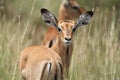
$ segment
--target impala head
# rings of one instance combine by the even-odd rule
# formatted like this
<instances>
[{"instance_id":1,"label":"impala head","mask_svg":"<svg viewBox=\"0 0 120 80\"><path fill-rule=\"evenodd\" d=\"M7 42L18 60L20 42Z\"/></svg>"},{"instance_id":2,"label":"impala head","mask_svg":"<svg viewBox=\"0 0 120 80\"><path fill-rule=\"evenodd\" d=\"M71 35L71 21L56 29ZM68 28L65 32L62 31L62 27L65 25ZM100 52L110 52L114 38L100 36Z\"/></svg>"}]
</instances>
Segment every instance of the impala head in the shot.
<instances>
[{"instance_id":1,"label":"impala head","mask_svg":"<svg viewBox=\"0 0 120 80\"><path fill-rule=\"evenodd\" d=\"M60 34L60 38L65 44L66 45L70 45L72 41L72 36L76 29L81 26L84 25L88 24L90 22L93 15L93 12L91 11L87 11L87 12L80 15L78 20L76 21L78 22L74 22L69 20L64 20L58 21L56 17L49 11L48 10L43 8L44 9L41 9L42 18L45 22L46 23L49 25L53 26L54 27L58 30Z\"/></svg>"},{"instance_id":2,"label":"impala head","mask_svg":"<svg viewBox=\"0 0 120 80\"><path fill-rule=\"evenodd\" d=\"M79 6L79 4L75 1L77 0L64 0L63 2L64 8L68 14L74 16L74 18L76 18L81 14L85 12L86 12L86 10Z\"/></svg>"}]
</instances>

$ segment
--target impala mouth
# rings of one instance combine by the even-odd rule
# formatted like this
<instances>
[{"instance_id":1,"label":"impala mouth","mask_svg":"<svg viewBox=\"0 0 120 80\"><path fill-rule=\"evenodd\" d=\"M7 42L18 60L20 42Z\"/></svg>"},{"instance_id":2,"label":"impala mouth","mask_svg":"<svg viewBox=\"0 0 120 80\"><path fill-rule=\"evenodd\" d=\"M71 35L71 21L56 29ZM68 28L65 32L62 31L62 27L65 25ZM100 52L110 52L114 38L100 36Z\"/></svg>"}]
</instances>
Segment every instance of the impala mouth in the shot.
<instances>
[{"instance_id":1,"label":"impala mouth","mask_svg":"<svg viewBox=\"0 0 120 80\"><path fill-rule=\"evenodd\" d=\"M65 45L69 45L73 42L71 41L64 40Z\"/></svg>"}]
</instances>

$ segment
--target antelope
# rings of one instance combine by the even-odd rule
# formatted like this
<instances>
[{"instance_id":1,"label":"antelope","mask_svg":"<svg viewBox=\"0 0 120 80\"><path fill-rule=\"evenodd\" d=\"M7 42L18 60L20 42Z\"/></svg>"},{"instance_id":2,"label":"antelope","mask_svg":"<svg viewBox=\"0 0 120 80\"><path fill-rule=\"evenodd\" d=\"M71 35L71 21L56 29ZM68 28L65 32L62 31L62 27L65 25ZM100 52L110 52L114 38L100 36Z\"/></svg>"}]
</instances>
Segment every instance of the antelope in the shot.
<instances>
[{"instance_id":1,"label":"antelope","mask_svg":"<svg viewBox=\"0 0 120 80\"><path fill-rule=\"evenodd\" d=\"M44 46L33 46L31 47L25 48L22 52L20 56L19 67L19 69L24 80L63 80L63 76L62 69L63 71L62 67L62 63L61 59L59 55L57 55L57 53L51 49Z\"/></svg>"},{"instance_id":2,"label":"antelope","mask_svg":"<svg viewBox=\"0 0 120 80\"><path fill-rule=\"evenodd\" d=\"M78 3L77 4L76 0L63 0L62 4L60 5L59 14L59 19L62 20L68 20L77 19L79 16L81 14L87 11L83 8L81 7L80 7Z\"/></svg>"},{"instance_id":3,"label":"antelope","mask_svg":"<svg viewBox=\"0 0 120 80\"><path fill-rule=\"evenodd\" d=\"M90 22L93 15L93 11L87 11L79 16L77 21L76 22L69 20L60 20L58 21L56 17L51 12L46 9L44 9L44 12L46 12L46 14L41 13L43 16L42 17L45 22L46 23L50 25L52 27L53 31L56 30L55 32L49 33L49 31L48 29L49 38L52 38L50 37L54 38L54 39L50 41L50 44L51 45L51 43L54 43L51 47L50 45L49 47L52 49L61 57L63 65L63 70L65 74L66 72L66 77L68 77L70 62L72 54L73 48L72 39L73 35L77 28L81 26L86 25ZM54 34L55 34L57 35L53 37ZM51 29L50 32L52 31Z\"/></svg>"},{"instance_id":4,"label":"antelope","mask_svg":"<svg viewBox=\"0 0 120 80\"><path fill-rule=\"evenodd\" d=\"M63 0L62 4L60 5L59 14L59 20L70 20L77 19L78 18L80 14L87 12L86 11L84 8L80 7L78 3L77 4L76 0ZM45 35L45 36L43 40L42 45L44 45L48 47L51 47L55 41L55 39L58 35L58 31L53 27L49 27L49 28L46 34Z\"/></svg>"},{"instance_id":5,"label":"antelope","mask_svg":"<svg viewBox=\"0 0 120 80\"><path fill-rule=\"evenodd\" d=\"M56 42L56 46L55 46L52 48L48 48L48 47L42 45L40 46L34 46L28 47L23 50L20 55L19 62L19 70L24 80L63 80L63 66L62 61L60 56L55 52L53 48L58 48L57 47L59 46L59 42ZM41 9L41 13L44 21L49 24L49 21L54 22L52 21L56 18L54 18L53 19L51 17L53 17L54 15L51 16L51 13L46 9L42 8L44 9ZM49 18L46 18L48 17L49 17ZM48 21L47 19L48 19L49 19ZM57 22L56 23L57 25Z\"/></svg>"}]
</instances>

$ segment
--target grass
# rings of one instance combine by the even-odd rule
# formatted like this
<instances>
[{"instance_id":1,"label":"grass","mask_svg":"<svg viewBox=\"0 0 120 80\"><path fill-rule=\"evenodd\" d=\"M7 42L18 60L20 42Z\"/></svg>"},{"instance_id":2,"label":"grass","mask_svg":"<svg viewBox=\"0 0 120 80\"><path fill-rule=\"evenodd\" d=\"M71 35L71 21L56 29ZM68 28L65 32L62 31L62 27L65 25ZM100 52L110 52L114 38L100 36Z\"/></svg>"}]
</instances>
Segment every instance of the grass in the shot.
<instances>
[{"instance_id":1,"label":"grass","mask_svg":"<svg viewBox=\"0 0 120 80\"><path fill-rule=\"evenodd\" d=\"M100 6L96 8L95 13L93 19L89 25L79 28L76 33L74 37L74 50L72 59L71 64L70 72L70 76L69 80L120 80L120 29L120 18L117 9L113 6L112 10L105 7L104 11ZM50 8L51 11L57 15L58 10L56 9L59 7L58 2L54 0L56 4L51 6L51 5L47 3L47 0L43 1L33 0L28 6L28 7L24 5L28 2L26 0L25 4L23 1L19 2L14 2L18 7L14 10L18 11L17 14L17 20L16 22L16 18L9 19L5 16L3 16L0 20L0 80L21 80L21 78L19 74L17 64L20 52L24 48L31 45L37 44L37 46L41 42L45 32L47 31L47 27L43 27L41 26L45 26L41 20L40 18L39 9L42 7ZM36 26L39 28L37 33L36 30ZM27 13L27 7L29 11ZM89 5L84 7L89 7ZM22 15L24 13L25 15L26 16ZM56 8L53 6L57 6ZM20 16L24 16L25 17L22 17ZM41 3L44 2L44 4ZM37 24L39 23L40 25Z\"/></svg>"},{"instance_id":2,"label":"grass","mask_svg":"<svg viewBox=\"0 0 120 80\"><path fill-rule=\"evenodd\" d=\"M120 78L120 72L119 74L120 67L119 60L120 62L119 56L120 58L120 51L119 38L120 26L119 21L117 21L113 18L115 17L115 13L110 15L111 17L108 16L106 11L98 12L96 11L95 15L91 24L85 28L81 28L77 33L77 38L75 42L75 47L72 65L72 70L71 75L77 74L78 75L70 79L73 80L109 80L119 80ZM77 77L77 79L74 78Z\"/></svg>"}]
</instances>

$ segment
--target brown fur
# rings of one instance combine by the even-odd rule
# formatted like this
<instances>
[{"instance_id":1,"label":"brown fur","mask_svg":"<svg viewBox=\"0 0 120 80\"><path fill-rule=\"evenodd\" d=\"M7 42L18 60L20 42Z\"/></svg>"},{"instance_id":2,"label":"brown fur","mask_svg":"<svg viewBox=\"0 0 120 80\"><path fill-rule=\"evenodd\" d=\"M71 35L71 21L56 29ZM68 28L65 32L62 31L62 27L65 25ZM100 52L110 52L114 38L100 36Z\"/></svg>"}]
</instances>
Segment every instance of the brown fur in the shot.
<instances>
[{"instance_id":1,"label":"brown fur","mask_svg":"<svg viewBox=\"0 0 120 80\"><path fill-rule=\"evenodd\" d=\"M29 47L23 50L20 56L19 65L19 69L23 78L25 79L23 80L54 80L54 76L57 75L57 79L59 80L63 80L62 72L60 71L62 71L61 66L62 66L61 57L60 59L59 55L55 54L57 53L55 52L51 49L44 46L32 46L34 47ZM51 70L49 66L49 65L51 64Z\"/></svg>"},{"instance_id":2,"label":"brown fur","mask_svg":"<svg viewBox=\"0 0 120 80\"><path fill-rule=\"evenodd\" d=\"M62 4L60 5L59 14L59 19L62 20L70 20L77 19L79 16L81 14L87 11L83 8L81 7L80 7L78 3L77 4L76 0L69 0L67 2L67 0L64 0ZM71 7L73 6L78 6L79 8L80 9L75 9ZM69 5L65 7L65 4L68 3L68 2L69 1L69 4Z\"/></svg>"},{"instance_id":3,"label":"brown fur","mask_svg":"<svg viewBox=\"0 0 120 80\"><path fill-rule=\"evenodd\" d=\"M46 34L45 35L44 39L42 43L42 45L46 45L45 46L49 47L50 42L51 40L55 40L56 38L59 34L59 33L56 28L53 27L49 27L49 28ZM46 38L46 36L47 36L47 37Z\"/></svg>"}]
</instances>

